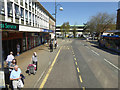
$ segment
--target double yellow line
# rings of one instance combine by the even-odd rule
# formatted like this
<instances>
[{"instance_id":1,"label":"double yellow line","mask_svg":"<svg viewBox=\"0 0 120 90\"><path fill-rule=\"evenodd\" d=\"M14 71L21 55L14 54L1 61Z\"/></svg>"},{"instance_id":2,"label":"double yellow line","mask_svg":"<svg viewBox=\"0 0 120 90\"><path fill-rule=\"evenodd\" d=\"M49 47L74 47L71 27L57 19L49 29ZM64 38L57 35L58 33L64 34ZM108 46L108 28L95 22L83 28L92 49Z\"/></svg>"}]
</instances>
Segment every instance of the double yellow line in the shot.
<instances>
[{"instance_id":1,"label":"double yellow line","mask_svg":"<svg viewBox=\"0 0 120 90\"><path fill-rule=\"evenodd\" d=\"M49 69L47 73L40 86L40 88L43 88L48 78L48 76L49 76L52 69L55 63L60 52L62 47L61 47L58 52L56 56Z\"/></svg>"}]
</instances>

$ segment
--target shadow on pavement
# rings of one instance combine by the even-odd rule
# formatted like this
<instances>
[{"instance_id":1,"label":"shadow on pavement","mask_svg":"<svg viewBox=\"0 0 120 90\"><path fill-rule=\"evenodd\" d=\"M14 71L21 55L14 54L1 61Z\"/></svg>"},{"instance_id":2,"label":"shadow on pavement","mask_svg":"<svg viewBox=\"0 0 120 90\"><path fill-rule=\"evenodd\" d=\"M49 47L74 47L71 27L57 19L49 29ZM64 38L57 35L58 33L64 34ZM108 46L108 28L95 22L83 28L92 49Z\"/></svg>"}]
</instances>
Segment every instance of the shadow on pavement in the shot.
<instances>
[{"instance_id":1,"label":"shadow on pavement","mask_svg":"<svg viewBox=\"0 0 120 90\"><path fill-rule=\"evenodd\" d=\"M40 50L41 50L49 52L49 50L41 49L37 49Z\"/></svg>"},{"instance_id":2,"label":"shadow on pavement","mask_svg":"<svg viewBox=\"0 0 120 90\"><path fill-rule=\"evenodd\" d=\"M100 49L111 54L115 55L119 55L120 56L117 52L110 50L106 48L98 47L100 46L90 45L98 49Z\"/></svg>"}]
</instances>

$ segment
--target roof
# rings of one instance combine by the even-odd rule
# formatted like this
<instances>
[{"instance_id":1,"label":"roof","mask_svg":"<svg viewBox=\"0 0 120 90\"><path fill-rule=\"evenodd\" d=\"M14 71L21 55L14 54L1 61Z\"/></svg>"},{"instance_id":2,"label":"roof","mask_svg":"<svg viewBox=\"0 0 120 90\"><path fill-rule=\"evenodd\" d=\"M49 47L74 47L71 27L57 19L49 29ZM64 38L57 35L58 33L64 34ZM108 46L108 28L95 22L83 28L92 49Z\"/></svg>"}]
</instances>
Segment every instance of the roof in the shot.
<instances>
[{"instance_id":1,"label":"roof","mask_svg":"<svg viewBox=\"0 0 120 90\"><path fill-rule=\"evenodd\" d=\"M75 26L80 27L84 27L86 25L70 25L71 27ZM61 25L57 25L57 27L61 27Z\"/></svg>"}]
</instances>

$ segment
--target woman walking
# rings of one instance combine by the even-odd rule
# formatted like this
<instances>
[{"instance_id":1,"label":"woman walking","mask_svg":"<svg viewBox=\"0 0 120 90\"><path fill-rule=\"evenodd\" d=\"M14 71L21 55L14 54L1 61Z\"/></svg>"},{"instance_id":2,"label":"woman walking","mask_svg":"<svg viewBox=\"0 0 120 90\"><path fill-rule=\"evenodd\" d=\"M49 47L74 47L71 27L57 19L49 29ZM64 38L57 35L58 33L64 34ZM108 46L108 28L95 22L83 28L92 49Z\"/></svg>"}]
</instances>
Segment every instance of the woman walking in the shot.
<instances>
[{"instance_id":1,"label":"woman walking","mask_svg":"<svg viewBox=\"0 0 120 90\"><path fill-rule=\"evenodd\" d=\"M37 61L37 56L36 52L34 52L32 58L33 65L34 63L36 66L36 72L37 70L37 63L38 59Z\"/></svg>"}]
</instances>

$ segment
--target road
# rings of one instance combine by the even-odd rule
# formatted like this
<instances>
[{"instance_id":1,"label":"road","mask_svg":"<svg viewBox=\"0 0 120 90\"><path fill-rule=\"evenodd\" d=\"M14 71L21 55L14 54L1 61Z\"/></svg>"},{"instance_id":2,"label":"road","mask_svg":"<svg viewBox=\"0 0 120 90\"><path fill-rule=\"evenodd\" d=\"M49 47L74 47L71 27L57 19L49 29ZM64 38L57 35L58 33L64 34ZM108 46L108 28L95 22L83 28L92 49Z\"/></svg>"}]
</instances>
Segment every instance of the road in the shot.
<instances>
[{"instance_id":1,"label":"road","mask_svg":"<svg viewBox=\"0 0 120 90\"><path fill-rule=\"evenodd\" d=\"M60 40L59 44L59 48L58 48L52 53L47 52L48 56L46 59L48 60L44 62L44 66L42 63L40 67L41 69L42 67L44 68L39 70L35 76L27 76L27 81L24 82L28 84L25 85L26 88L69 88L81 88L84 90L87 88L117 88L119 87L118 82L118 71L120 71L120 69L118 66L118 56L117 54L107 50L99 48L96 44L90 43L80 39L74 39L68 40L70 39L63 39L65 40ZM43 55L40 57L42 58L46 58L44 57L42 57L42 56L46 56L45 55ZM41 61L39 62L43 62L43 61Z\"/></svg>"}]
</instances>

